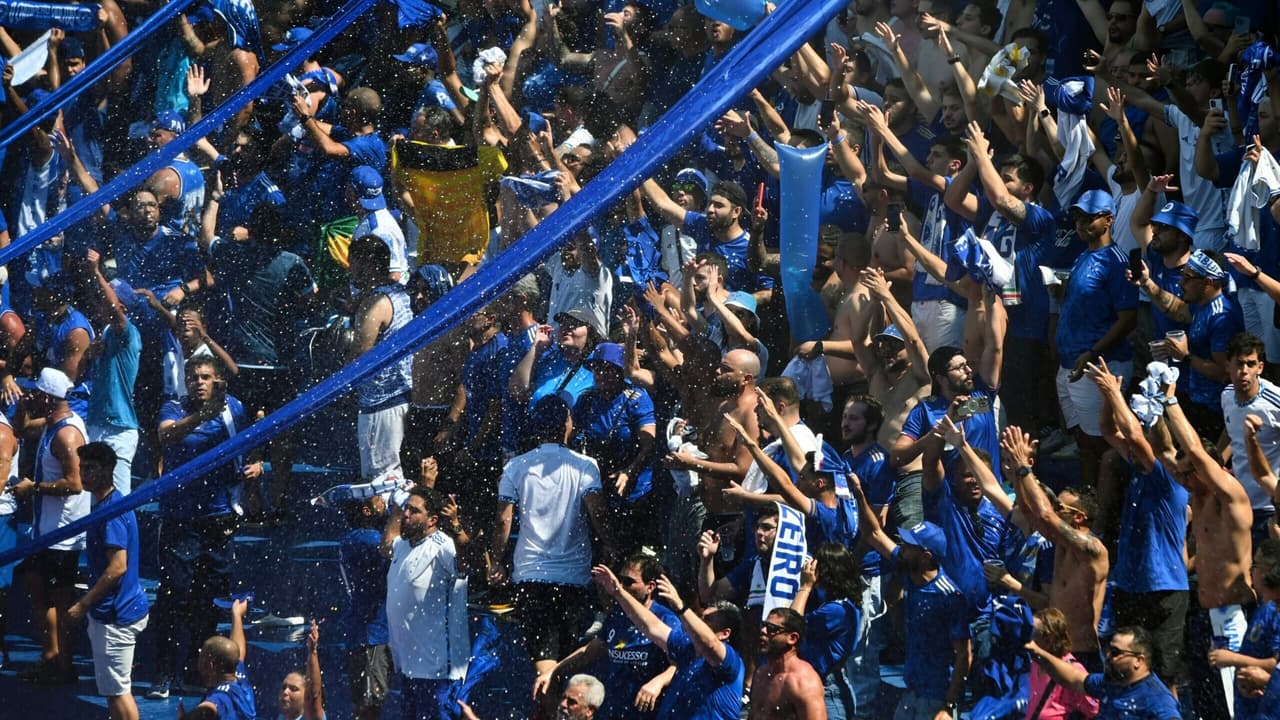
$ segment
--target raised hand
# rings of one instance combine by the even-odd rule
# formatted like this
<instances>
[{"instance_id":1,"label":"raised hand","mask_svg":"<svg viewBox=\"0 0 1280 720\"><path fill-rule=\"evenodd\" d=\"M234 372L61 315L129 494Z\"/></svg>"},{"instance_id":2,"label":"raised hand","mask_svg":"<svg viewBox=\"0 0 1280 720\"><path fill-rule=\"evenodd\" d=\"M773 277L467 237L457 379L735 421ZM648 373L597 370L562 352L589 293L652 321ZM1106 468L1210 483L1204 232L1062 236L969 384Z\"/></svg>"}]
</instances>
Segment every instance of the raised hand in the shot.
<instances>
[{"instance_id":1,"label":"raised hand","mask_svg":"<svg viewBox=\"0 0 1280 720\"><path fill-rule=\"evenodd\" d=\"M1113 85L1107 88L1107 100L1100 105L1109 116L1117 122L1121 122L1124 117L1125 104L1127 99L1124 93L1117 87Z\"/></svg>"}]
</instances>

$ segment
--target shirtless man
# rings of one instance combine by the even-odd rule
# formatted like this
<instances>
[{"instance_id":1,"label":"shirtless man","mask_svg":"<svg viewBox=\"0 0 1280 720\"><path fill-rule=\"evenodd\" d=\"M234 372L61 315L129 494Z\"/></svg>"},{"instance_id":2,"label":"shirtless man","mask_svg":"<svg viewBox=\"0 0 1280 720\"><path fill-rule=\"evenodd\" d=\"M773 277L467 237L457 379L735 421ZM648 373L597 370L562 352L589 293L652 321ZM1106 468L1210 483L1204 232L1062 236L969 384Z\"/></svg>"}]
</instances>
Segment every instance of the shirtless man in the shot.
<instances>
[{"instance_id":1,"label":"shirtless man","mask_svg":"<svg viewBox=\"0 0 1280 720\"><path fill-rule=\"evenodd\" d=\"M928 359L927 351L909 312L898 303L883 272L873 268L862 271L859 282L870 294L871 302L861 318L855 337L854 347L859 365L868 376L870 394L881 402L887 413L877 435L876 443L889 449L898 439L907 415L920 399L928 394L931 381L927 365ZM898 468L900 482L912 477L918 485L922 468L921 459L917 456ZM871 338L870 325L873 314L881 310L891 324Z\"/></svg>"},{"instance_id":2,"label":"shirtless man","mask_svg":"<svg viewBox=\"0 0 1280 720\"><path fill-rule=\"evenodd\" d=\"M697 427L701 428L699 448L708 458L700 459L687 452L673 452L666 456L667 467L698 472L702 481L698 489L709 514L735 512L735 508L722 494L729 481L741 482L753 460L745 444L738 442L737 432L722 417L727 413L753 437L759 436L759 425L755 410L757 402L755 386L760 370L760 359L751 351L739 348L724 354L712 383L710 395L721 399L714 413L701 414Z\"/></svg>"},{"instance_id":3,"label":"shirtless man","mask_svg":"<svg viewBox=\"0 0 1280 720\"><path fill-rule=\"evenodd\" d=\"M793 718L797 720L826 718L826 710L823 698L823 682L811 665L798 657L798 646L803 637L805 626L804 616L789 608L778 608L769 613L760 629L760 649L767 661L756 669L751 687L750 718L763 720L788 719Z\"/></svg>"},{"instance_id":4,"label":"shirtless man","mask_svg":"<svg viewBox=\"0 0 1280 720\"><path fill-rule=\"evenodd\" d=\"M1207 612L1213 638L1225 638L1227 651L1239 652L1247 624L1242 606L1255 600L1249 576L1252 559L1251 532L1253 513L1249 496L1239 481L1225 470L1213 444L1201 441L1176 400L1170 400L1164 415L1170 434L1184 453L1173 469L1174 478L1190 492L1191 522L1196 548L1193 563L1198 580L1198 606ZM1223 668L1221 679L1225 693L1226 707L1220 707L1222 700L1215 690L1196 693L1197 707L1203 716L1219 716L1233 706L1234 668ZM1166 398L1175 398L1176 384L1169 384ZM1189 641L1210 639L1191 633ZM1188 647L1189 655L1197 652L1195 647ZM1211 649L1201 646L1202 655Z\"/></svg>"},{"instance_id":5,"label":"shirtless man","mask_svg":"<svg viewBox=\"0 0 1280 720\"><path fill-rule=\"evenodd\" d=\"M1105 547L1089 526L1097 511L1097 497L1079 487L1065 488L1053 503L1048 500L1032 468L1035 454L1030 437L1015 425L1004 430L1001 440L1001 454L1005 477L1014 480L1016 493L1037 531L1054 544L1054 573L1048 592L1048 606L1060 609L1067 618L1072 652L1090 672L1102 672L1102 666L1097 626L1101 614L1110 559ZM1024 589L1013 579L1010 589L1019 594Z\"/></svg>"},{"instance_id":6,"label":"shirtless man","mask_svg":"<svg viewBox=\"0 0 1280 720\"><path fill-rule=\"evenodd\" d=\"M796 347L796 354L807 359L822 355L826 361L834 385L847 385L864 379L867 371L858 358L855 340L860 318L867 314L870 301L866 288L859 284L859 272L869 264L868 245L860 235L844 234L837 245L833 265L842 297L836 306L832 331L828 337L822 340L805 342ZM825 293L830 284L823 289Z\"/></svg>"},{"instance_id":7,"label":"shirtless man","mask_svg":"<svg viewBox=\"0 0 1280 720\"><path fill-rule=\"evenodd\" d=\"M613 46L588 53L576 53L571 51L562 38L557 22L560 9L559 4L548 4L545 39L558 66L565 71L591 73L593 92L604 95L612 102L631 111L626 116L633 117L645 98L652 69L648 56L639 46L648 39L654 18L653 11L646 6L635 2L624 4L618 12L605 13L602 18L613 38Z\"/></svg>"}]
</instances>

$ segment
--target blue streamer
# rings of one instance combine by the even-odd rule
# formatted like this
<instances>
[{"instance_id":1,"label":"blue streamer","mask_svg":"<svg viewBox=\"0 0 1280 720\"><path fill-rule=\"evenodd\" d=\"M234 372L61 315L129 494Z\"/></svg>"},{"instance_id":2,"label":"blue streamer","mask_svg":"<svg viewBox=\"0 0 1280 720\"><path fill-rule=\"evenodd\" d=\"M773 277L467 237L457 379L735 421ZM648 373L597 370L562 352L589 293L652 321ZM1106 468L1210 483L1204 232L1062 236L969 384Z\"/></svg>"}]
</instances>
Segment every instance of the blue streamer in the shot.
<instances>
[{"instance_id":1,"label":"blue streamer","mask_svg":"<svg viewBox=\"0 0 1280 720\"><path fill-rule=\"evenodd\" d=\"M0 25L10 30L16 29L41 31L53 28L76 32L89 32L97 29L97 12L102 8L99 4L81 5L62 3L32 2L27 0L0 0Z\"/></svg>"},{"instance_id":2,"label":"blue streamer","mask_svg":"<svg viewBox=\"0 0 1280 720\"><path fill-rule=\"evenodd\" d=\"M780 270L792 340L796 344L825 338L831 331L831 322L821 298L812 288L813 270L817 260L817 243L823 166L828 147L825 143L817 147L797 148L787 145L775 145L780 165L781 215L779 223L781 266Z\"/></svg>"},{"instance_id":3,"label":"blue streamer","mask_svg":"<svg viewBox=\"0 0 1280 720\"><path fill-rule=\"evenodd\" d=\"M157 29L164 30L166 24L196 0L174 0L163 5L140 25L133 29L117 44L101 55L75 76L66 81L37 107L22 115L11 124L0 130L0 148L6 147L16 138L21 137L42 120L50 116L86 89L92 86L107 75L122 61L133 54Z\"/></svg>"},{"instance_id":4,"label":"blue streamer","mask_svg":"<svg viewBox=\"0 0 1280 720\"><path fill-rule=\"evenodd\" d=\"M279 435L332 402L388 364L440 337L491 301L561 247L565 239L638 186L738 98L745 95L845 6L848 0L797 0L785 4L765 19L667 113L580 192L491 262L484 263L472 276L401 329L344 368L237 435L112 504L23 546L0 553L0 568L176 490L213 467L220 466ZM368 0L353 0L353 5L362 8Z\"/></svg>"},{"instance_id":5,"label":"blue streamer","mask_svg":"<svg viewBox=\"0 0 1280 720\"><path fill-rule=\"evenodd\" d=\"M103 205L110 203L160 169L203 137L215 130L250 101L263 95L268 89L358 18L361 14L378 0L351 0L347 5L315 30L311 36L288 51L251 82L226 99L220 106L181 134L105 184L96 192L86 196L0 251L0 265L7 263L87 217Z\"/></svg>"}]
</instances>

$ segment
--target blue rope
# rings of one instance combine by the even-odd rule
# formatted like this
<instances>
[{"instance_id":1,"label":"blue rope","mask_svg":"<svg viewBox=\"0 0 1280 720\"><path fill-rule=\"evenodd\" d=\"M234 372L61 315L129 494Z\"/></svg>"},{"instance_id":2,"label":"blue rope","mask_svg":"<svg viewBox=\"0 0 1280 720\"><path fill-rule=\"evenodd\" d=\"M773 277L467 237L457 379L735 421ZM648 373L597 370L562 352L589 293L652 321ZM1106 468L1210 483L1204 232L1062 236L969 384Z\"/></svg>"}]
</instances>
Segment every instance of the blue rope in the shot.
<instances>
[{"instance_id":1,"label":"blue rope","mask_svg":"<svg viewBox=\"0 0 1280 720\"><path fill-rule=\"evenodd\" d=\"M378 0L350 0L347 6L326 21L306 40L290 50L248 84L229 97L215 110L190 127L184 132L102 186L98 191L86 196L4 248L0 250L0 265L7 263L89 216L98 208L111 202L165 166L178 155L215 130L250 101L261 96L287 73L299 65L354 21Z\"/></svg>"},{"instance_id":2,"label":"blue rope","mask_svg":"<svg viewBox=\"0 0 1280 720\"><path fill-rule=\"evenodd\" d=\"M6 147L14 140L32 129L38 123L56 112L86 89L94 85L151 38L155 30L164 28L166 24L195 0L176 0L163 5L140 25L133 29L116 45L110 48L81 71L62 85L36 107L32 108L9 125L0 130L0 148Z\"/></svg>"},{"instance_id":3,"label":"blue rope","mask_svg":"<svg viewBox=\"0 0 1280 720\"><path fill-rule=\"evenodd\" d=\"M435 340L488 303L538 265L576 231L634 189L735 101L753 88L846 5L848 0L793 0L782 5L755 28L679 102L590 183L527 234L406 325L347 366L244 431L110 505L22 546L0 554L0 568L178 489L199 476L276 437L346 393L390 363Z\"/></svg>"}]
</instances>

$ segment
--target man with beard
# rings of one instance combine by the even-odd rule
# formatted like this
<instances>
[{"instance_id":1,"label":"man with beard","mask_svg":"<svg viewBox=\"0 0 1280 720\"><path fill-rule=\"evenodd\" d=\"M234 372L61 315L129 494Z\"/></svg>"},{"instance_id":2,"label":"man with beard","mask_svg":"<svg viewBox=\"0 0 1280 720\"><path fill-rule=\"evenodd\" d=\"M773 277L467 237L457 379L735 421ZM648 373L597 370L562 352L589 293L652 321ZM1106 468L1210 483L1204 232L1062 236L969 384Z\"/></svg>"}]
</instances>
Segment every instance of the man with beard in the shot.
<instances>
[{"instance_id":1,"label":"man with beard","mask_svg":"<svg viewBox=\"0 0 1280 720\"><path fill-rule=\"evenodd\" d=\"M1068 690L1086 693L1101 700L1100 711L1094 720L1123 720L1136 717L1135 712L1141 712L1140 716L1152 720L1178 720L1181 716L1177 700L1161 680L1152 673L1151 664L1153 649L1150 637L1146 630L1135 626L1119 628L1112 637L1106 650L1106 667L1104 673L1089 673L1082 667L1071 664L1040 647L1033 640L1025 647L1052 679Z\"/></svg>"},{"instance_id":2,"label":"man with beard","mask_svg":"<svg viewBox=\"0 0 1280 720\"><path fill-rule=\"evenodd\" d=\"M749 236L742 224L750 219L747 195L740 184L730 181L719 181L710 188L705 212L687 210L671 200L654 180L649 179L642 184L641 189L646 199L655 205L666 220L690 235L695 241L698 252L714 252L724 257L728 268L726 284L730 289L751 292L757 291L758 279L748 263Z\"/></svg>"},{"instance_id":3,"label":"man with beard","mask_svg":"<svg viewBox=\"0 0 1280 720\"><path fill-rule=\"evenodd\" d=\"M1231 385L1223 390L1220 401L1226 426L1220 449L1225 457L1228 453L1233 459L1233 473L1250 497L1253 508L1252 537L1255 545L1259 545L1268 535L1275 513L1272 498L1275 491L1273 476L1256 474L1254 463L1243 460L1250 457L1246 443L1247 433L1245 425L1249 416L1261 421L1255 436L1270 468L1280 467L1280 388L1262 376L1266 357L1263 341L1255 335L1242 333L1231 340L1227 353Z\"/></svg>"},{"instance_id":4,"label":"man with beard","mask_svg":"<svg viewBox=\"0 0 1280 720\"><path fill-rule=\"evenodd\" d=\"M610 320L613 294L613 275L599 259L599 238L594 228L589 227L580 231L562 247L559 254L545 262L542 267L550 279L548 318L558 325L560 315L582 305L590 308L595 317L593 326L607 329Z\"/></svg>"},{"instance_id":5,"label":"man with beard","mask_svg":"<svg viewBox=\"0 0 1280 720\"><path fill-rule=\"evenodd\" d=\"M751 687L750 718L812 720L825 719L827 715L823 695L823 682L811 665L799 657L798 650L805 633L805 618L798 612L790 608L779 608L770 612L761 626L759 640L759 649L766 661L756 669Z\"/></svg>"},{"instance_id":6,"label":"man with beard","mask_svg":"<svg viewBox=\"0 0 1280 720\"><path fill-rule=\"evenodd\" d=\"M592 667L604 662L601 678L606 690L605 703L599 710L602 717L635 720L653 717L660 696L675 676L675 666L670 664L665 654L627 616L620 605L614 605L606 617L604 626L594 638L561 660L549 671L536 677L534 687L535 698L547 692L559 679L585 668ZM659 561L641 553L630 556L620 567L617 575L622 591L632 596L664 624L671 628L679 627L680 622L672 610L656 601L657 580L665 574Z\"/></svg>"},{"instance_id":7,"label":"man with beard","mask_svg":"<svg viewBox=\"0 0 1280 720\"><path fill-rule=\"evenodd\" d=\"M1203 662L1210 650L1221 649L1239 653L1246 629L1246 618L1242 606L1256 599L1250 584L1249 570L1252 554L1250 531L1253 519L1250 498L1239 481L1224 468L1216 447L1209 441L1202 441L1174 394L1177 387L1171 384L1167 389L1164 417L1172 437L1183 451L1174 471L1175 479L1190 491L1190 507L1195 543L1194 563L1197 580L1197 598L1201 616L1188 633L1188 656L1192 660L1196 706L1202 718L1229 717L1234 704L1234 672L1219 673Z\"/></svg>"},{"instance_id":8,"label":"man with beard","mask_svg":"<svg viewBox=\"0 0 1280 720\"><path fill-rule=\"evenodd\" d=\"M465 674L466 663L458 664L450 647L461 629L450 626L457 621L458 614L452 606L457 575L455 546L450 536L441 530L442 511L448 499L433 488L413 487L403 507L393 507L383 532L381 551L391 561L388 572L386 610L391 652L401 676L403 716L407 718L435 719L453 717L450 691ZM466 628L461 628L462 637L466 637Z\"/></svg>"},{"instance_id":9,"label":"man with beard","mask_svg":"<svg viewBox=\"0 0 1280 720\"><path fill-rule=\"evenodd\" d=\"M934 720L941 715L957 718L958 704L964 694L964 682L970 666L970 643L969 614L964 597L940 564L947 551L947 541L942 529L928 521L898 531L903 543L898 545L887 535L868 501L856 476L849 475L849 484L858 506L866 543L888 561L891 569L902 577L905 600L906 653L904 675L907 690L898 703L894 720Z\"/></svg>"},{"instance_id":10,"label":"man with beard","mask_svg":"<svg viewBox=\"0 0 1280 720\"><path fill-rule=\"evenodd\" d=\"M1089 525L1097 517L1097 494L1086 486L1070 486L1059 492L1053 502L1047 497L1034 473L1035 449L1030 437L1015 425L1004 430L1001 441L1002 463L1013 468L1013 480L1016 496L1026 510L1036 530L1054 544L1053 577L1048 589L1048 605L1061 611L1067 620L1071 642L1070 651L1090 671L1102 669L1097 627L1101 616L1110 561L1106 549ZM1005 585L1014 593L1025 596L1022 584L1015 580Z\"/></svg>"},{"instance_id":11,"label":"man with beard","mask_svg":"<svg viewBox=\"0 0 1280 720\"><path fill-rule=\"evenodd\" d=\"M1172 183L1173 175L1163 175L1150 178L1133 212L1130 225L1139 246L1145 249L1144 254L1147 276L1131 278L1150 298L1149 285L1156 285L1161 292L1180 298L1182 294L1181 272L1190 257L1198 217L1193 209L1177 201L1169 201L1156 212L1156 202ZM1146 324L1150 331L1146 337L1163 338L1171 330L1187 330L1187 325L1162 312L1155 312L1150 307Z\"/></svg>"},{"instance_id":12,"label":"man with beard","mask_svg":"<svg viewBox=\"0 0 1280 720\"><path fill-rule=\"evenodd\" d=\"M729 482L741 482L751 462L751 456L744 444L738 442L738 433L725 419L726 414L740 425L749 437L759 436L759 425L756 413L756 379L760 374L760 361L754 352L739 348L724 353L711 385L711 396L720 400L715 409L699 419L699 449L707 457L699 458L687 452L674 451L666 456L666 465L672 469L697 471L701 479L699 491L708 513L726 513L734 511L722 494Z\"/></svg>"},{"instance_id":13,"label":"man with beard","mask_svg":"<svg viewBox=\"0 0 1280 720\"><path fill-rule=\"evenodd\" d=\"M932 143L924 162L918 161L892 129L890 118L872 105L860 102L857 107L872 134L871 168L875 180L889 188L906 192L914 203L922 209L919 242L933 254L945 260L950 257L953 240L969 228L971 219L944 204L945 195L959 174L972 180L972 172L966 172L966 159L963 145L956 139L940 139ZM928 273L923 265L917 262L912 287L912 316L920 328L925 328L924 346L931 349L959 343L964 327L964 301L941 281ZM890 171L881 151L882 145L887 147L902 164L908 175L904 176ZM959 188L967 188L967 182Z\"/></svg>"}]
</instances>

